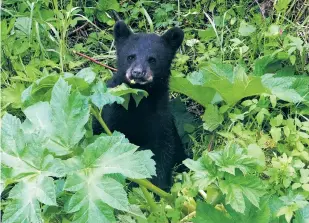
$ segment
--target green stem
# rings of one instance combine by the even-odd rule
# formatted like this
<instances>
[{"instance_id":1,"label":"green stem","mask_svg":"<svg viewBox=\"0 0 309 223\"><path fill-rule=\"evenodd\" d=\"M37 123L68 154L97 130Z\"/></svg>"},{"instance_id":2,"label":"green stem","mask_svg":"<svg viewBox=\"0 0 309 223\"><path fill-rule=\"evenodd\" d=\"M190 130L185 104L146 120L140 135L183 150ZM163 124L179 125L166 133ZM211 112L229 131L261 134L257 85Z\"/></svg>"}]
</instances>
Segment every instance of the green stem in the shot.
<instances>
[{"instance_id":1,"label":"green stem","mask_svg":"<svg viewBox=\"0 0 309 223\"><path fill-rule=\"evenodd\" d=\"M162 197L168 200L172 200L172 195L164 191L158 187L154 185L149 181L145 179L136 179L128 178L129 180L138 184L141 186L142 186ZM90 107L90 111L99 122L105 131L108 135L112 135L112 133L102 118L100 114L99 110L92 107Z\"/></svg>"},{"instance_id":2,"label":"green stem","mask_svg":"<svg viewBox=\"0 0 309 223\"><path fill-rule=\"evenodd\" d=\"M144 195L146 200L150 207L150 210L151 212L155 212L157 209L157 207L155 203L147 189L143 186L140 186L141 189Z\"/></svg>"},{"instance_id":3,"label":"green stem","mask_svg":"<svg viewBox=\"0 0 309 223\"><path fill-rule=\"evenodd\" d=\"M158 187L154 185L149 181L145 179L136 179L128 178L129 180L138 184L141 186L143 186L149 190L155 193L161 197L162 197L168 200L172 200L172 195L164 191Z\"/></svg>"},{"instance_id":4,"label":"green stem","mask_svg":"<svg viewBox=\"0 0 309 223\"><path fill-rule=\"evenodd\" d=\"M112 135L112 133L102 118L98 109L94 109L92 106L90 109L92 113L99 122L105 131L108 135Z\"/></svg>"}]
</instances>

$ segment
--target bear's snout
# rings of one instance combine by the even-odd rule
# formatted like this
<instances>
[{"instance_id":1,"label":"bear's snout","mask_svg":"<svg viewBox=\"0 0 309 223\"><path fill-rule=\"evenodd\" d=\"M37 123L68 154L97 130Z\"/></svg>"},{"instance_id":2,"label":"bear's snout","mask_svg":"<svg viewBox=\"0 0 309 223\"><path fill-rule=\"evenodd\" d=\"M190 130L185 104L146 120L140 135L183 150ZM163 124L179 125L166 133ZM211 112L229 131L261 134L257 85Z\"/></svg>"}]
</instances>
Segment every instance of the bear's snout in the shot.
<instances>
[{"instance_id":1,"label":"bear's snout","mask_svg":"<svg viewBox=\"0 0 309 223\"><path fill-rule=\"evenodd\" d=\"M145 69L144 69L140 66L132 66L127 70L126 74L126 78L130 84L139 84L144 85L152 82L153 80L153 76L152 72L149 67Z\"/></svg>"}]
</instances>

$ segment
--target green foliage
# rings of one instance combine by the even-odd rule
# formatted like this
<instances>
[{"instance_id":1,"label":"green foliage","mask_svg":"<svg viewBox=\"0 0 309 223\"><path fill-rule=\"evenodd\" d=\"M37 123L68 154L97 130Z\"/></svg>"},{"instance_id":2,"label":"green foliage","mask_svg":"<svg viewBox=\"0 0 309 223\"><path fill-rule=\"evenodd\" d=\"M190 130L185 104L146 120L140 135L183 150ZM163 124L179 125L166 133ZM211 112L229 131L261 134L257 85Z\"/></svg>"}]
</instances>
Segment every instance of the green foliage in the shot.
<instances>
[{"instance_id":1,"label":"green foliage","mask_svg":"<svg viewBox=\"0 0 309 223\"><path fill-rule=\"evenodd\" d=\"M2 43L1 66L1 182L2 222L145 222L219 222L268 223L281 222L304 223L309 221L309 111L308 18L308 4L302 1L279 0L275 1L133 1L36 1L6 0L1 7L1 39ZM174 176L174 184L169 195L143 180L156 175L151 151L140 151L120 133L115 132L96 136L92 134L91 119L100 117L105 105L116 103L128 108L129 100L133 99L137 106L149 94L139 89L133 89L123 84L114 88L106 88L106 81L113 75L109 69L90 62L75 53L81 52L115 68L115 50L113 42L112 29L115 22L113 10L135 31L155 32L161 34L172 26L179 26L185 31L185 40L173 62L170 89L177 98L171 102L177 128L188 153L194 156L182 162L190 169ZM127 189L126 179L133 181L158 194L162 199L155 199L152 193L145 194L140 188Z\"/></svg>"},{"instance_id":2,"label":"green foliage","mask_svg":"<svg viewBox=\"0 0 309 223\"><path fill-rule=\"evenodd\" d=\"M1 162L4 168L11 168L9 175L2 181L5 186L12 183L17 183L9 192L9 201L5 207L3 218L3 222L20 222L24 221L41 222L44 217L41 212L40 205L57 206L56 198L61 200L61 196L57 198L55 181L52 177L60 178L67 177L62 190L72 192L64 206L66 214L73 213L73 222L90 222L97 218L104 222L110 222L115 219L112 208L128 212L138 216L143 216L138 207L129 204L123 184L112 174L117 174L122 177L128 177L136 179L149 178L155 174L154 162L151 158L152 151L136 151L138 147L129 143L125 136L119 133L115 133L111 136L102 136L91 139L88 145L84 140L86 131L85 126L89 118L89 105L90 97L81 95L78 90L73 90L61 76L52 88L50 101L38 102L28 107L23 111L26 117L24 123L14 116L7 114L3 116L2 123ZM74 153L69 157L63 156Z\"/></svg>"}]
</instances>

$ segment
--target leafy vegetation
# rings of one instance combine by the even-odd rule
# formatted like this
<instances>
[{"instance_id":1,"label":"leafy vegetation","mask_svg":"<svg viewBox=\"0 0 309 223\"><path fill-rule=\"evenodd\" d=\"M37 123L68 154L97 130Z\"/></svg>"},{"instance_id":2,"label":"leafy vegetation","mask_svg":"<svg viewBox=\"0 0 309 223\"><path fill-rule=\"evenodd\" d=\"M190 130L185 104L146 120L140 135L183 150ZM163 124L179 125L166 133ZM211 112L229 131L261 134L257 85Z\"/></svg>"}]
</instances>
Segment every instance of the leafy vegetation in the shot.
<instances>
[{"instance_id":1,"label":"leafy vegetation","mask_svg":"<svg viewBox=\"0 0 309 223\"><path fill-rule=\"evenodd\" d=\"M309 221L309 39L309 11L308 2L287 0L269 1L126 1L106 0L92 1L31 1L10 0L3 2L1 9L1 37L2 43L1 66L1 200L2 222L133 222L209 222L304 223ZM118 132L111 132L100 115L105 105L116 102L126 107L130 99L138 103L148 96L147 92L122 85L112 89L106 88L105 81L111 77L115 67L115 53L112 32L115 17L120 17L136 31L163 33L167 28L177 25L185 31L185 41L174 61L170 83L173 111L175 115L177 127L190 157L183 162L188 169L182 173L175 173L173 187L167 193L146 180L157 174L151 151L141 151ZM94 118L98 119L107 134L93 135L91 123ZM131 187L129 182L133 182L140 187ZM88 55L92 60L85 58L82 54Z\"/></svg>"}]
</instances>

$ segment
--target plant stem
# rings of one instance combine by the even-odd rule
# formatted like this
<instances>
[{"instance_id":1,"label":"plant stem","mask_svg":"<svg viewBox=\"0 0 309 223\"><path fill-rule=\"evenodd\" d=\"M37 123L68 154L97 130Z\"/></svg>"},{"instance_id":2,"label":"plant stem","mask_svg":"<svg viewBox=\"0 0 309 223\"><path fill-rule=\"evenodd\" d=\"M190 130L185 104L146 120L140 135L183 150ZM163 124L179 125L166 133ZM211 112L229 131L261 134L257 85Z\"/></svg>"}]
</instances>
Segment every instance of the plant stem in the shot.
<instances>
[{"instance_id":1,"label":"plant stem","mask_svg":"<svg viewBox=\"0 0 309 223\"><path fill-rule=\"evenodd\" d=\"M149 181L145 179L136 179L128 178L129 180L147 188L149 190L155 193L161 197L162 197L168 200L172 200L172 195L164 191L158 187L154 185Z\"/></svg>"},{"instance_id":2,"label":"plant stem","mask_svg":"<svg viewBox=\"0 0 309 223\"><path fill-rule=\"evenodd\" d=\"M144 195L146 200L150 207L150 211L153 212L155 212L157 208L157 207L150 194L147 189L143 186L140 186L141 189Z\"/></svg>"},{"instance_id":3,"label":"plant stem","mask_svg":"<svg viewBox=\"0 0 309 223\"><path fill-rule=\"evenodd\" d=\"M102 118L99 111L98 110L93 108L92 106L90 109L92 113L99 122L105 131L108 135L112 135L112 133Z\"/></svg>"},{"instance_id":4,"label":"plant stem","mask_svg":"<svg viewBox=\"0 0 309 223\"><path fill-rule=\"evenodd\" d=\"M192 212L186 216L182 219L181 218L180 223L188 222L188 220L192 218L196 215L196 211L194 211Z\"/></svg>"},{"instance_id":5,"label":"plant stem","mask_svg":"<svg viewBox=\"0 0 309 223\"><path fill-rule=\"evenodd\" d=\"M172 199L172 195L164 191L158 187L154 185L149 181L145 179L136 179L128 178L129 180L138 184L142 187L142 186L155 193L161 197L166 198L164 199L170 200ZM90 111L99 122L105 131L108 135L112 135L112 133L102 118L100 114L99 110L92 107L90 107Z\"/></svg>"}]
</instances>

